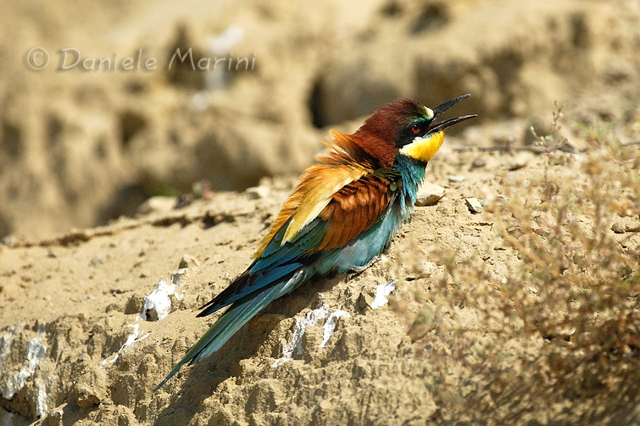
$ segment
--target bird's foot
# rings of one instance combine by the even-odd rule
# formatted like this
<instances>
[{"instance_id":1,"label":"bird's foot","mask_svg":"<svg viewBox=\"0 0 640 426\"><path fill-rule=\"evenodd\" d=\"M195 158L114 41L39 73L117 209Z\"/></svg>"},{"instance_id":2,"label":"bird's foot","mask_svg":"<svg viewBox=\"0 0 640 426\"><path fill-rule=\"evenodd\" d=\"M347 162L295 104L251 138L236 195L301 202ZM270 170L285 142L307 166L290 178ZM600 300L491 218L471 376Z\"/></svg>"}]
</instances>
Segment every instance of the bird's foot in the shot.
<instances>
[{"instance_id":1,"label":"bird's foot","mask_svg":"<svg viewBox=\"0 0 640 426\"><path fill-rule=\"evenodd\" d=\"M349 272L346 279L348 281L356 277L380 260L380 256L375 256L375 257L371 259L368 263L362 266L353 266L349 268Z\"/></svg>"}]
</instances>

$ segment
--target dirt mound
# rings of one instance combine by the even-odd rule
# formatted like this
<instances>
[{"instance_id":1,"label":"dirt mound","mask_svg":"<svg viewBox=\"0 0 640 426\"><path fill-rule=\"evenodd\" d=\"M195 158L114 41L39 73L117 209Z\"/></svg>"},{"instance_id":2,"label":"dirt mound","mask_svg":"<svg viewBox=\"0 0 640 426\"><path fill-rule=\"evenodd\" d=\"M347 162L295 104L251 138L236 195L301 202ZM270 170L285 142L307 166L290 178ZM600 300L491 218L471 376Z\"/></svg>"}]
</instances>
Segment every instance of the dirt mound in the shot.
<instances>
[{"instance_id":1,"label":"dirt mound","mask_svg":"<svg viewBox=\"0 0 640 426\"><path fill-rule=\"evenodd\" d=\"M439 291L457 296L466 289L473 295L475 281L450 283L452 261L468 269L487 268L494 289L518 274L529 259L499 229L512 216L495 214L495 205L515 199L530 209L547 208L533 219L535 234L552 206L544 198L588 182L595 169L585 167L592 155L616 144L629 180L637 179L640 120L637 49L640 38L640 12L631 2L564 1L532 4L518 1L385 1L342 4L226 2L205 6L194 0L186 3L99 3L89 9L69 2L41 6L41 18L32 18L33 3L10 4L3 13L0 94L0 235L11 235L0 248L0 424L118 424L408 424L472 422L478 418L448 410L471 395L495 419L502 419L500 397L512 388L477 374L478 360L460 360L456 350L505 343L481 320L483 310L466 302L441 303ZM321 279L270 305L214 355L182 371L156 394L152 390L216 318L196 319L197 310L247 267L254 249L291 190L295 173L311 162L329 125L350 132L375 108L400 96L413 96L432 105L468 91L472 96L459 113L480 113L481 119L449 137L428 169L428 180L446 189L446 195L434 205L419 208L380 262L358 276ZM637 216L620 173L610 183L617 205L608 209L596 226L585 207L570 220L587 234L598 227L627 254L639 249ZM84 58L137 59L157 58L158 70L56 70L63 47L76 48ZM165 66L179 47L183 56L190 46L196 64L218 57L255 59L254 69L197 72ZM533 333L505 340L510 344L498 360L538 360L555 337ZM41 44L51 54L51 64L43 71L26 71L25 52ZM628 422L639 421L636 412L613 404L600 407L592 419L611 419L624 411ZM548 418L577 423L586 411L567 412L559 403ZM517 421L544 421L545 407L533 403ZM565 104L564 119L553 123L554 100ZM583 387L600 391L616 387L591 381ZM213 191L192 189L193 183L209 180ZM504 302L493 296L487 307L499 312ZM196 201L175 195L190 191L203 196ZM527 369L514 362L509 378ZM614 169L603 155L602 170ZM619 353L636 353L632 343ZM634 281L633 270L622 275Z\"/></svg>"},{"instance_id":2,"label":"dirt mound","mask_svg":"<svg viewBox=\"0 0 640 426\"><path fill-rule=\"evenodd\" d=\"M419 271L437 275L443 267L422 259L433 244L452 246L466 251L497 244L489 223L471 213L462 198L483 195L476 189L493 167L466 174L463 183L450 186L447 177L464 172L454 165L465 157L444 148L432 181L447 186L447 196L435 206L420 208L386 255L385 259L361 275L347 281L342 277L318 281L271 305L264 314L245 327L219 353L181 373L155 395L152 389L212 321L196 319L193 312L246 267L259 230L266 228L285 199L291 182L263 183L269 197L253 199L245 194L220 194L184 209L133 220L123 220L109 226L41 241L30 247L2 248L3 300L1 324L5 325L0 356L4 363L2 404L15 418L32 419L43 417L42 423L117 424L125 420L131 424L183 424L284 423L402 423L401 419L425 422L437 408L422 382L425 364L417 358L403 321L386 307L373 310L365 301L375 298L377 288L412 270L420 258ZM161 280L176 287L169 292L172 313L158 321L142 320L143 303ZM310 321L289 361L283 358L297 328L314 311L318 321ZM325 336L328 318L339 310L347 313L337 319L333 335ZM486 159L498 168L510 160L495 153ZM513 253L504 253L495 262L513 262ZM534 166L519 171L523 174L541 169ZM495 180L485 191L497 191ZM529 155L526 160L537 164L539 160Z\"/></svg>"}]
</instances>

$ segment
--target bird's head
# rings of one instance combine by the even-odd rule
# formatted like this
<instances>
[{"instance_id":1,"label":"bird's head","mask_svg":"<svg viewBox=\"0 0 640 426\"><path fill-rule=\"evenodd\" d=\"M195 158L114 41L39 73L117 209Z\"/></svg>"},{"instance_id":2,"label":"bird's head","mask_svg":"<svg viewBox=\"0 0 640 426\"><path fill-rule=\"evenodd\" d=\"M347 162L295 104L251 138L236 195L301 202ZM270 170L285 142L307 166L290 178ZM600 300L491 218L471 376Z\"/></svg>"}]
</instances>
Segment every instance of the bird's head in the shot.
<instances>
[{"instance_id":1,"label":"bird's head","mask_svg":"<svg viewBox=\"0 0 640 426\"><path fill-rule=\"evenodd\" d=\"M431 109L412 99L404 99L388 104L374 112L353 135L361 142L362 148L380 161L382 166L391 166L399 153L425 164L433 157L442 144L445 129L455 124L477 116L478 115L468 115L437 122L436 119L444 112L460 101L471 95L465 94Z\"/></svg>"}]
</instances>

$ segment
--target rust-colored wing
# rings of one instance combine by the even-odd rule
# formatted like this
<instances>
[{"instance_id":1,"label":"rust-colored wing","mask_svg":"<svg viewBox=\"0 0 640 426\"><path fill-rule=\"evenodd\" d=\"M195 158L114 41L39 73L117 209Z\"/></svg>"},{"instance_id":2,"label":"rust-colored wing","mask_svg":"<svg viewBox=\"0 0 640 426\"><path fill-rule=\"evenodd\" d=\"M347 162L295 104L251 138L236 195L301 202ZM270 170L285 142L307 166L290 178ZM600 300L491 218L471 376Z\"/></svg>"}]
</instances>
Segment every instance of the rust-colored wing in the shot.
<instances>
[{"instance_id":1,"label":"rust-colored wing","mask_svg":"<svg viewBox=\"0 0 640 426\"><path fill-rule=\"evenodd\" d=\"M329 226L317 250L328 250L341 247L350 240L371 227L380 217L388 206L393 195L391 188L395 183L394 176L389 173L385 174L373 173L362 177L358 180L347 185L337 192L319 216L323 220L328 222Z\"/></svg>"},{"instance_id":2,"label":"rust-colored wing","mask_svg":"<svg viewBox=\"0 0 640 426\"><path fill-rule=\"evenodd\" d=\"M392 194L399 179L399 173L389 168L374 170L372 166L373 161L352 136L337 132L332 132L333 137L328 145L332 150L327 156L319 158L317 163L308 168L302 175L293 193L286 202L268 233L262 240L259 248L254 255L256 259L260 258L267 247L271 247L268 253L273 253L277 248L295 240L299 235L304 234L304 229L318 218L327 223L326 227L321 227L325 235L318 235L320 243L314 247L307 247L308 252L333 249L342 246L355 236L371 227L382 214L391 201ZM313 233L320 232L318 228Z\"/></svg>"},{"instance_id":3,"label":"rust-colored wing","mask_svg":"<svg viewBox=\"0 0 640 426\"><path fill-rule=\"evenodd\" d=\"M332 137L327 145L332 149L327 156L320 157L317 163L309 167L301 176L293 193L285 203L269 232L262 240L253 258L259 258L278 232L285 226L285 232L279 244L283 245L293 240L303 228L317 218L332 200L333 196L351 183L365 176L374 172L365 152L361 149L356 140L351 136L343 133L332 131Z\"/></svg>"}]
</instances>

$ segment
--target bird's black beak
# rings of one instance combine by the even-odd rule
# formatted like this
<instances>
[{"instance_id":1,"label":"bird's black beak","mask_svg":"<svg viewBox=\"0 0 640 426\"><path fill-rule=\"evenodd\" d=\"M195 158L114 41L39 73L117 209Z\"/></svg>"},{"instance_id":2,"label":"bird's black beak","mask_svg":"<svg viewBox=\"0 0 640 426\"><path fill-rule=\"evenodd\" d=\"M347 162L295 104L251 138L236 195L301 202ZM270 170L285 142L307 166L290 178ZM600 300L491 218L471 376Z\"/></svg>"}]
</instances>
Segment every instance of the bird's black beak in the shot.
<instances>
[{"instance_id":1,"label":"bird's black beak","mask_svg":"<svg viewBox=\"0 0 640 426\"><path fill-rule=\"evenodd\" d=\"M432 124L429 128L428 133L434 133L442 131L446 128L463 121L473 118L477 117L477 114L463 116L450 119L438 123L434 123L436 118L459 102L469 97L471 94L466 94L448 101L440 105L433 109L434 115L432 120Z\"/></svg>"}]
</instances>

